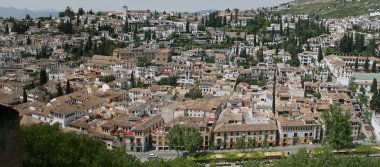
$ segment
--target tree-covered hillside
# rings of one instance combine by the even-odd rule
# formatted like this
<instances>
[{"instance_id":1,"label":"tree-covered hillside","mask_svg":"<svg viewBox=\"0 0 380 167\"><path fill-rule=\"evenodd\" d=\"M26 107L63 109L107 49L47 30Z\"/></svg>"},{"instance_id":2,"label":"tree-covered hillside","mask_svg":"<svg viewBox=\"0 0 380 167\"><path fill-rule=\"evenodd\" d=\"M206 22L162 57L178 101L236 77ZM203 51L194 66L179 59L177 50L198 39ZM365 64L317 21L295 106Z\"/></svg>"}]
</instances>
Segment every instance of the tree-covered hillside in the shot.
<instances>
[{"instance_id":1,"label":"tree-covered hillside","mask_svg":"<svg viewBox=\"0 0 380 167\"><path fill-rule=\"evenodd\" d=\"M352 0L354 1L338 0L332 0L328 1L316 1L318 2L312 1L299 1L293 6L289 8L291 9L286 9L281 11L282 14L307 14L311 13L314 14L318 14L324 18L340 18L350 16L356 16L366 14L368 14L370 10L376 9L380 9L380 0L362 0L358 1Z\"/></svg>"}]
</instances>

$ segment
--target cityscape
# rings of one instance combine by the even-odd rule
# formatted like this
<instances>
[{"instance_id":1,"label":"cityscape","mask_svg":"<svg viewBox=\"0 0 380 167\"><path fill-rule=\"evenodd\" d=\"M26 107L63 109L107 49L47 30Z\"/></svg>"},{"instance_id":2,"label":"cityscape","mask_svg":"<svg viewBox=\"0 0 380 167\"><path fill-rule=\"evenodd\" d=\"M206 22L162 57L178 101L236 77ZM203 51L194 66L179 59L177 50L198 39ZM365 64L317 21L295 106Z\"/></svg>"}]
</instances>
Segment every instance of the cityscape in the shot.
<instances>
[{"instance_id":1,"label":"cityscape","mask_svg":"<svg viewBox=\"0 0 380 167\"><path fill-rule=\"evenodd\" d=\"M254 7L215 9L198 8L198 12L178 10L175 5L167 7L172 11L141 8L131 8L134 2L128 2L114 10L95 10L85 6L77 8L63 6L60 10L39 12L23 9L29 12L22 17L16 16L17 9L0 17L0 100L1 107L0 124L0 166L187 166L357 166L379 166L380 162L380 54L380 0L295 0L291 2L279 2L274 6ZM6 110L14 111L17 116L11 117Z\"/></svg>"}]
</instances>

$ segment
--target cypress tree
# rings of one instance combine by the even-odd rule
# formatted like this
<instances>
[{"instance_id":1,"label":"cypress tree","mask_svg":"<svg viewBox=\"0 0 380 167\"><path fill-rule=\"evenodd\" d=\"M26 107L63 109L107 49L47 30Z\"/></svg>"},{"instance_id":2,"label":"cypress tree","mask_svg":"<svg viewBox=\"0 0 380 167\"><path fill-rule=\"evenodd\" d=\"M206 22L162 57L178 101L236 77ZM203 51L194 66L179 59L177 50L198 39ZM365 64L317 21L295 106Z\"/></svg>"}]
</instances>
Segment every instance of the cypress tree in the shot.
<instances>
[{"instance_id":1,"label":"cypress tree","mask_svg":"<svg viewBox=\"0 0 380 167\"><path fill-rule=\"evenodd\" d=\"M377 92L377 81L375 77L372 82L372 83L371 87L370 92L373 93Z\"/></svg>"},{"instance_id":2,"label":"cypress tree","mask_svg":"<svg viewBox=\"0 0 380 167\"><path fill-rule=\"evenodd\" d=\"M72 93L72 92L69 79L67 79L66 88L66 94L68 94Z\"/></svg>"},{"instance_id":3,"label":"cypress tree","mask_svg":"<svg viewBox=\"0 0 380 167\"><path fill-rule=\"evenodd\" d=\"M31 45L32 41L31 42L30 36L28 36L27 41L27 45Z\"/></svg>"},{"instance_id":4,"label":"cypress tree","mask_svg":"<svg viewBox=\"0 0 380 167\"><path fill-rule=\"evenodd\" d=\"M364 68L367 73L368 72L369 66L369 61L368 56L366 60L365 59Z\"/></svg>"},{"instance_id":5,"label":"cypress tree","mask_svg":"<svg viewBox=\"0 0 380 167\"><path fill-rule=\"evenodd\" d=\"M130 85L131 83L131 88L135 88L135 81L134 76L134 72L132 71L130 82L131 82Z\"/></svg>"},{"instance_id":6,"label":"cypress tree","mask_svg":"<svg viewBox=\"0 0 380 167\"><path fill-rule=\"evenodd\" d=\"M138 30L137 25L135 25L134 30L134 34L133 32L134 36L134 40L138 39L137 38L137 36Z\"/></svg>"},{"instance_id":7,"label":"cypress tree","mask_svg":"<svg viewBox=\"0 0 380 167\"><path fill-rule=\"evenodd\" d=\"M358 56L355 61L354 67L357 72L358 69Z\"/></svg>"},{"instance_id":8,"label":"cypress tree","mask_svg":"<svg viewBox=\"0 0 380 167\"><path fill-rule=\"evenodd\" d=\"M47 78L47 74L45 69L41 69L40 71L40 75L39 80L40 78L40 84L41 86L47 83L48 79Z\"/></svg>"},{"instance_id":9,"label":"cypress tree","mask_svg":"<svg viewBox=\"0 0 380 167\"><path fill-rule=\"evenodd\" d=\"M23 90L23 103L26 103L27 101L27 95L25 87Z\"/></svg>"},{"instance_id":10,"label":"cypress tree","mask_svg":"<svg viewBox=\"0 0 380 167\"><path fill-rule=\"evenodd\" d=\"M323 55L321 46L319 46L318 51L318 62L322 62L320 61L323 60Z\"/></svg>"},{"instance_id":11,"label":"cypress tree","mask_svg":"<svg viewBox=\"0 0 380 167\"><path fill-rule=\"evenodd\" d=\"M41 20L39 20L37 24L37 28L41 28L42 26Z\"/></svg>"},{"instance_id":12,"label":"cypress tree","mask_svg":"<svg viewBox=\"0 0 380 167\"><path fill-rule=\"evenodd\" d=\"M190 33L190 24L188 20L186 22L186 32L189 33Z\"/></svg>"},{"instance_id":13,"label":"cypress tree","mask_svg":"<svg viewBox=\"0 0 380 167\"><path fill-rule=\"evenodd\" d=\"M223 26L227 26L227 17L225 15L223 18Z\"/></svg>"},{"instance_id":14,"label":"cypress tree","mask_svg":"<svg viewBox=\"0 0 380 167\"><path fill-rule=\"evenodd\" d=\"M57 95L58 97L63 95L63 90L61 85L60 82L57 84Z\"/></svg>"},{"instance_id":15,"label":"cypress tree","mask_svg":"<svg viewBox=\"0 0 380 167\"><path fill-rule=\"evenodd\" d=\"M287 23L287 27L286 34L288 37L290 35L289 24L290 23Z\"/></svg>"},{"instance_id":16,"label":"cypress tree","mask_svg":"<svg viewBox=\"0 0 380 167\"><path fill-rule=\"evenodd\" d=\"M9 25L7 23L5 29L5 34L9 34Z\"/></svg>"},{"instance_id":17,"label":"cypress tree","mask_svg":"<svg viewBox=\"0 0 380 167\"><path fill-rule=\"evenodd\" d=\"M239 55L239 42L237 42L236 46L235 55Z\"/></svg>"},{"instance_id":18,"label":"cypress tree","mask_svg":"<svg viewBox=\"0 0 380 167\"><path fill-rule=\"evenodd\" d=\"M129 29L128 16L127 17L125 21L123 29L124 33L128 33L130 30Z\"/></svg>"}]
</instances>

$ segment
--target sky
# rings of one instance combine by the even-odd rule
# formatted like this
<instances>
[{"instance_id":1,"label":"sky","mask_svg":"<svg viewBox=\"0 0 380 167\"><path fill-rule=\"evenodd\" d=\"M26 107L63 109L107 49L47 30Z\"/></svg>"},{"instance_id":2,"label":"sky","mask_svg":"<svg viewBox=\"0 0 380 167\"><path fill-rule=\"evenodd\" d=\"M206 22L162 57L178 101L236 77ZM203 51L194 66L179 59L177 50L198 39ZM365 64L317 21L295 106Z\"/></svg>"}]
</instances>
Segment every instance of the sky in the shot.
<instances>
[{"instance_id":1,"label":"sky","mask_svg":"<svg viewBox=\"0 0 380 167\"><path fill-rule=\"evenodd\" d=\"M284 2L288 2L291 0L0 0L0 7L6 7L25 8L33 10L51 9L64 10L67 5L75 9L82 7L86 10L93 9L97 11L100 10L122 10L122 5L128 5L130 9L148 9L160 11L186 11L193 12L208 9L215 9L238 8L243 9L252 8L274 6Z\"/></svg>"}]
</instances>

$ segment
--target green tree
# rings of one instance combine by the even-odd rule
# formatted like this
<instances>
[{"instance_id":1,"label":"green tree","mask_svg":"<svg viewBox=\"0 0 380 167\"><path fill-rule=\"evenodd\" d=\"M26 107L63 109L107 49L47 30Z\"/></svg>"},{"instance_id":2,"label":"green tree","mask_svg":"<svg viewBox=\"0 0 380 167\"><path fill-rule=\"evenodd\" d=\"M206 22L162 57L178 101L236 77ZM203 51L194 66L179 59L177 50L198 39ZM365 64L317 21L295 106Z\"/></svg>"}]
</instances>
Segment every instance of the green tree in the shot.
<instances>
[{"instance_id":1,"label":"green tree","mask_svg":"<svg viewBox=\"0 0 380 167\"><path fill-rule=\"evenodd\" d=\"M141 56L137 58L137 66L140 67L149 67L147 66L151 65L151 63L148 58L149 57L143 56Z\"/></svg>"},{"instance_id":2,"label":"green tree","mask_svg":"<svg viewBox=\"0 0 380 167\"><path fill-rule=\"evenodd\" d=\"M10 25L6 24L5 29L5 34L9 34L9 26Z\"/></svg>"},{"instance_id":3,"label":"green tree","mask_svg":"<svg viewBox=\"0 0 380 167\"><path fill-rule=\"evenodd\" d=\"M106 75L108 76L101 76L99 77L99 81L106 83L108 83L114 81L116 79L115 76L111 75Z\"/></svg>"},{"instance_id":4,"label":"green tree","mask_svg":"<svg viewBox=\"0 0 380 167\"><path fill-rule=\"evenodd\" d=\"M31 45L32 43L31 38L30 40L30 36L28 36L27 41L27 45Z\"/></svg>"},{"instance_id":5,"label":"green tree","mask_svg":"<svg viewBox=\"0 0 380 167\"><path fill-rule=\"evenodd\" d=\"M37 24L37 28L41 28L42 26L41 20L39 20Z\"/></svg>"},{"instance_id":6,"label":"green tree","mask_svg":"<svg viewBox=\"0 0 380 167\"><path fill-rule=\"evenodd\" d=\"M136 24L134 27L133 35L133 39L136 40L138 40L138 35L137 37L138 32L138 28Z\"/></svg>"},{"instance_id":7,"label":"green tree","mask_svg":"<svg viewBox=\"0 0 380 167\"><path fill-rule=\"evenodd\" d=\"M263 166L263 163L259 160L251 160L246 162L241 166L244 167L258 167Z\"/></svg>"},{"instance_id":8,"label":"green tree","mask_svg":"<svg viewBox=\"0 0 380 167\"><path fill-rule=\"evenodd\" d=\"M61 33L68 34L73 34L74 32L73 26L71 20L67 20L69 21L61 21L61 23L59 23L58 28Z\"/></svg>"},{"instance_id":9,"label":"green tree","mask_svg":"<svg viewBox=\"0 0 380 167\"><path fill-rule=\"evenodd\" d=\"M130 81L130 86L131 88L135 88L136 87L135 83L136 84L134 73L134 71L132 71Z\"/></svg>"},{"instance_id":10,"label":"green tree","mask_svg":"<svg viewBox=\"0 0 380 167\"><path fill-rule=\"evenodd\" d=\"M179 151L181 151L185 150L191 153L195 153L199 148L202 142L202 138L199 133L197 129L193 127L189 127L177 124L170 129L170 130L168 134L169 144L170 149L176 150L177 152L178 158L179 156Z\"/></svg>"},{"instance_id":11,"label":"green tree","mask_svg":"<svg viewBox=\"0 0 380 167\"><path fill-rule=\"evenodd\" d=\"M160 85L167 85L176 86L177 84L177 79L179 78L173 75L170 76L166 78L165 76L165 78L161 78L160 82L159 80L157 84Z\"/></svg>"},{"instance_id":12,"label":"green tree","mask_svg":"<svg viewBox=\"0 0 380 167\"><path fill-rule=\"evenodd\" d=\"M185 133L183 127L182 127L179 125L174 125L170 130L168 134L169 146L169 148L176 151L177 153L178 158L179 156L179 151L183 151L185 147L183 139L184 133Z\"/></svg>"},{"instance_id":13,"label":"green tree","mask_svg":"<svg viewBox=\"0 0 380 167\"><path fill-rule=\"evenodd\" d=\"M259 49L256 53L257 60L260 62L264 62L264 54L262 49Z\"/></svg>"},{"instance_id":14,"label":"green tree","mask_svg":"<svg viewBox=\"0 0 380 167\"><path fill-rule=\"evenodd\" d=\"M320 61L323 60L323 54L321 46L319 46L318 51L318 62L322 62Z\"/></svg>"},{"instance_id":15,"label":"green tree","mask_svg":"<svg viewBox=\"0 0 380 167\"><path fill-rule=\"evenodd\" d=\"M376 40L373 38L369 43L367 46L366 50L367 54L372 56L376 55Z\"/></svg>"},{"instance_id":16,"label":"green tree","mask_svg":"<svg viewBox=\"0 0 380 167\"><path fill-rule=\"evenodd\" d=\"M256 145L256 140L253 138L249 137L248 140L248 148L254 148Z\"/></svg>"},{"instance_id":17,"label":"green tree","mask_svg":"<svg viewBox=\"0 0 380 167\"><path fill-rule=\"evenodd\" d=\"M198 23L197 27L198 31L205 31L206 27L204 24L202 24Z\"/></svg>"},{"instance_id":18,"label":"green tree","mask_svg":"<svg viewBox=\"0 0 380 167\"><path fill-rule=\"evenodd\" d=\"M43 85L47 83L48 79L48 77L45 69L42 68L40 71L39 79L40 83L40 85Z\"/></svg>"},{"instance_id":19,"label":"green tree","mask_svg":"<svg viewBox=\"0 0 380 167\"><path fill-rule=\"evenodd\" d=\"M186 32L189 33L190 33L190 23L187 19L186 24Z\"/></svg>"},{"instance_id":20,"label":"green tree","mask_svg":"<svg viewBox=\"0 0 380 167\"><path fill-rule=\"evenodd\" d=\"M202 138L197 128L191 127L186 127L185 130L185 132L183 136L184 138L184 142L185 150L189 152L190 153L194 153L198 150L202 143Z\"/></svg>"},{"instance_id":21,"label":"green tree","mask_svg":"<svg viewBox=\"0 0 380 167\"><path fill-rule=\"evenodd\" d=\"M245 142L243 137L239 137L241 138L237 138L236 141L236 147L237 149L242 150L243 149L244 151L245 146Z\"/></svg>"},{"instance_id":22,"label":"green tree","mask_svg":"<svg viewBox=\"0 0 380 167\"><path fill-rule=\"evenodd\" d=\"M65 93L68 94L72 93L72 89L71 88L69 79L67 79L66 87L65 91L66 89Z\"/></svg>"},{"instance_id":23,"label":"green tree","mask_svg":"<svg viewBox=\"0 0 380 167\"><path fill-rule=\"evenodd\" d=\"M349 121L351 117L349 113L345 111L343 111L337 106L332 106L334 105L330 106L329 110L323 113L323 118L325 122L326 129L325 136L325 142L330 146L334 148L341 148L352 145L352 136L351 138L352 130L351 125Z\"/></svg>"},{"instance_id":24,"label":"green tree","mask_svg":"<svg viewBox=\"0 0 380 167\"><path fill-rule=\"evenodd\" d=\"M264 137L263 144L263 149L267 150L269 146L268 140L268 136L267 133Z\"/></svg>"},{"instance_id":25,"label":"green tree","mask_svg":"<svg viewBox=\"0 0 380 167\"><path fill-rule=\"evenodd\" d=\"M378 86L377 81L375 77L372 82L371 88L370 91L372 93L374 93L378 91L377 86L377 84Z\"/></svg>"},{"instance_id":26,"label":"green tree","mask_svg":"<svg viewBox=\"0 0 380 167\"><path fill-rule=\"evenodd\" d=\"M189 92L185 94L185 98L197 99L198 98L203 98L202 93L198 87L197 85L193 87Z\"/></svg>"},{"instance_id":27,"label":"green tree","mask_svg":"<svg viewBox=\"0 0 380 167\"><path fill-rule=\"evenodd\" d=\"M143 163L143 167L179 167L177 166L186 167L201 167L201 165L197 164L198 163L192 161L185 158L178 158L171 160L157 159L146 161Z\"/></svg>"},{"instance_id":28,"label":"green tree","mask_svg":"<svg viewBox=\"0 0 380 167\"><path fill-rule=\"evenodd\" d=\"M85 12L82 7L80 8L79 8L77 13L80 17L81 16L85 14Z\"/></svg>"},{"instance_id":29,"label":"green tree","mask_svg":"<svg viewBox=\"0 0 380 167\"><path fill-rule=\"evenodd\" d=\"M369 58L367 57L366 61L365 59L364 68L367 73L368 72L369 66Z\"/></svg>"},{"instance_id":30,"label":"green tree","mask_svg":"<svg viewBox=\"0 0 380 167\"><path fill-rule=\"evenodd\" d=\"M128 16L128 14L125 19L123 29L124 33L128 33L130 30L129 29Z\"/></svg>"},{"instance_id":31,"label":"green tree","mask_svg":"<svg viewBox=\"0 0 380 167\"><path fill-rule=\"evenodd\" d=\"M355 62L354 67L357 72L358 69L358 65L359 67L358 62L358 56L355 60Z\"/></svg>"},{"instance_id":32,"label":"green tree","mask_svg":"<svg viewBox=\"0 0 380 167\"><path fill-rule=\"evenodd\" d=\"M210 56L206 58L205 61L207 63L215 63L215 56Z\"/></svg>"},{"instance_id":33,"label":"green tree","mask_svg":"<svg viewBox=\"0 0 380 167\"><path fill-rule=\"evenodd\" d=\"M39 167L62 166L86 166L101 167L105 166L120 167L140 167L142 163L132 156L125 153L125 151L120 149L108 150L103 143L86 135L78 135L72 132L68 133L64 133L59 129L58 125L51 126L47 124L39 124L41 125L22 126L21 129L22 156L23 166Z\"/></svg>"},{"instance_id":34,"label":"green tree","mask_svg":"<svg viewBox=\"0 0 380 167\"><path fill-rule=\"evenodd\" d=\"M380 93L377 91L375 91L373 96L370 102L370 108L373 110L375 110L375 112L380 112Z\"/></svg>"},{"instance_id":35,"label":"green tree","mask_svg":"<svg viewBox=\"0 0 380 167\"><path fill-rule=\"evenodd\" d=\"M25 87L23 90L23 103L26 103L27 101L27 95Z\"/></svg>"},{"instance_id":36,"label":"green tree","mask_svg":"<svg viewBox=\"0 0 380 167\"><path fill-rule=\"evenodd\" d=\"M59 81L56 87L57 87L57 97L61 96L65 93L63 93L63 89L60 83Z\"/></svg>"},{"instance_id":37,"label":"green tree","mask_svg":"<svg viewBox=\"0 0 380 167\"><path fill-rule=\"evenodd\" d=\"M363 34L358 34L358 32L355 36L355 38L354 49L358 52L363 52L365 48L365 47L364 44L365 46L364 40L365 42L365 38Z\"/></svg>"}]
</instances>

